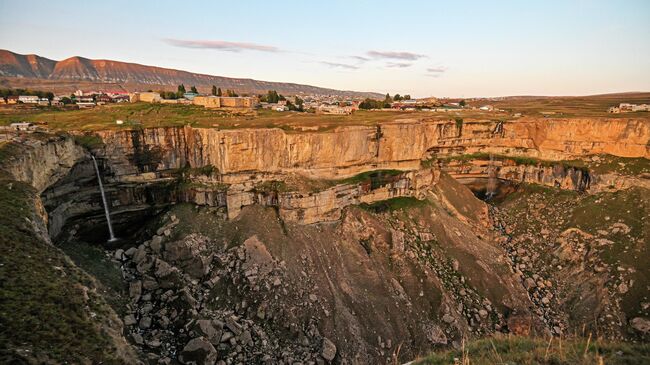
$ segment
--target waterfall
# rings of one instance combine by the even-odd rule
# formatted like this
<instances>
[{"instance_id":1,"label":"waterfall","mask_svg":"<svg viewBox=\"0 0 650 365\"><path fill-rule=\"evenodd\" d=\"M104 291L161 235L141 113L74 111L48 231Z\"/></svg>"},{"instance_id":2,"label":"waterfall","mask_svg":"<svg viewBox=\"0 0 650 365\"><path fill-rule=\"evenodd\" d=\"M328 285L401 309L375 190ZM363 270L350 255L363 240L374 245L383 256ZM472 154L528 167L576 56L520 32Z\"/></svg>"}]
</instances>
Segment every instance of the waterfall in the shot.
<instances>
[{"instance_id":1,"label":"waterfall","mask_svg":"<svg viewBox=\"0 0 650 365\"><path fill-rule=\"evenodd\" d=\"M108 241L110 242L116 240L114 234L110 217L110 214L101 177L97 162L94 156L95 155L91 155L97 176L103 204L106 218L108 226L109 232L110 237Z\"/></svg>"},{"instance_id":2,"label":"waterfall","mask_svg":"<svg viewBox=\"0 0 650 365\"><path fill-rule=\"evenodd\" d=\"M497 179L497 170L494 165L494 161L493 156L490 152L489 156L490 160L487 170L488 176L488 180L486 188L486 200L490 199L496 195L498 182Z\"/></svg>"}]
</instances>

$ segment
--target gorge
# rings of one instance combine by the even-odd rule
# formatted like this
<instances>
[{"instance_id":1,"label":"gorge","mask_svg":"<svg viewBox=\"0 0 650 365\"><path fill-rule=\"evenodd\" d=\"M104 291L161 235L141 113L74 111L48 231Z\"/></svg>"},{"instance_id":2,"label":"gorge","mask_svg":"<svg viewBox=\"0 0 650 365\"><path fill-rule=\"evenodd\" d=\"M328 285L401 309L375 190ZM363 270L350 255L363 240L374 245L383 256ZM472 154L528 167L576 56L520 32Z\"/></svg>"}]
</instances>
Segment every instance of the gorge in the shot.
<instances>
[{"instance_id":1,"label":"gorge","mask_svg":"<svg viewBox=\"0 0 650 365\"><path fill-rule=\"evenodd\" d=\"M644 218L650 184L650 123L644 118L524 118L510 121L417 120L401 119L369 125L351 125L312 131L289 128L194 128L190 126L44 133L20 133L2 147L3 194L14 194L17 186L25 189L25 207L16 235L29 235L46 246L98 247L121 272L122 302L109 304L101 291L105 283L79 279L79 288L97 308L93 321L105 330L115 362L184 363L286 362L385 363L410 360L432 348L461 346L464 338L489 336L497 333L563 335L587 326L616 338L644 340L648 334L639 323L647 320L647 266L631 264L610 249L621 245L641 256L646 252L648 223ZM643 213L630 215L627 205L600 226L587 228L579 218L582 207L595 201L636 201ZM550 211L541 217L529 212L549 209L542 198L563 199L566 212ZM540 238L531 234L532 225L553 217ZM108 356L100 351L78 361L95 362ZM119 240L105 243L111 236L108 208ZM479 201L487 188L497 203ZM97 186L104 178L105 202ZM523 225L522 206L531 226ZM74 270L74 264L53 272ZM521 197L529 188L531 199Z\"/></svg>"}]
</instances>

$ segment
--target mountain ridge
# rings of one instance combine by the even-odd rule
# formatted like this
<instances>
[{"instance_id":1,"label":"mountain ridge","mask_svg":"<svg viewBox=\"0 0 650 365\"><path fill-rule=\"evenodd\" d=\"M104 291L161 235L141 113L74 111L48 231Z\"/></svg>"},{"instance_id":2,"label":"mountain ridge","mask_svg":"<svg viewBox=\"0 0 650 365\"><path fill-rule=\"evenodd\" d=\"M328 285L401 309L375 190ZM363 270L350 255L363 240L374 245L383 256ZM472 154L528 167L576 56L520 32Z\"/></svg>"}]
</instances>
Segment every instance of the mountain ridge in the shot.
<instances>
[{"instance_id":1,"label":"mountain ridge","mask_svg":"<svg viewBox=\"0 0 650 365\"><path fill-rule=\"evenodd\" d=\"M168 89L181 84L196 86L200 90L208 91L213 85L225 89L233 89L239 92L263 93L269 90L276 90L281 93L294 94L302 93L311 94L333 94L349 96L372 97L382 97L381 93L339 90L295 83L264 81L247 78L235 78L196 73L187 71L105 59L91 59L79 56L74 56L58 61L34 54L25 55L12 52L8 50L0 49L0 77L8 78L3 84L11 86L12 82L11 78L22 79L54 80L88 82L98 82L116 84L127 84L125 88L131 91L138 91L160 87Z\"/></svg>"}]
</instances>

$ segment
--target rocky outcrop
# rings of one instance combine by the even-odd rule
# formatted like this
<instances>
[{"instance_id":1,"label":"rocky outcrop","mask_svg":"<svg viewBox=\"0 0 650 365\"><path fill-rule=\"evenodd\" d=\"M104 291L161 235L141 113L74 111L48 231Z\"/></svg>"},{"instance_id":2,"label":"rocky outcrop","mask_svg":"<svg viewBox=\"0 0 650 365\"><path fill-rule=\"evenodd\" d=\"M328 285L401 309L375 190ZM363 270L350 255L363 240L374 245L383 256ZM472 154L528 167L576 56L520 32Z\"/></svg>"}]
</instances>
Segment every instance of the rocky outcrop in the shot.
<instances>
[{"instance_id":1,"label":"rocky outcrop","mask_svg":"<svg viewBox=\"0 0 650 365\"><path fill-rule=\"evenodd\" d=\"M587 167L581 167L569 166L560 162L554 163L546 161L540 161L535 164L528 163L519 165L515 160L505 157L492 160L485 158L478 158L467 161L453 160L447 161L441 160L436 163L439 169L448 173L460 182L474 186L487 186L488 181L492 178L504 181L542 185L567 190L595 193L604 191L619 190L635 187L650 188L650 174L639 174L635 176L622 174L614 172L606 173L593 172Z\"/></svg>"},{"instance_id":2,"label":"rocky outcrop","mask_svg":"<svg viewBox=\"0 0 650 365\"><path fill-rule=\"evenodd\" d=\"M31 135L27 137L23 137L12 142L16 151L9 158L3 159L1 168L11 174L15 179L32 185L39 193L44 191L49 186L66 175L73 166L82 159L88 158L88 152L82 147L75 143L72 138L62 136L44 135Z\"/></svg>"},{"instance_id":3,"label":"rocky outcrop","mask_svg":"<svg viewBox=\"0 0 650 365\"><path fill-rule=\"evenodd\" d=\"M222 130L185 127L163 128L151 128L135 131L97 131L107 146L103 152L117 176L175 168L212 166L221 174L252 172L263 173L296 173L313 178L337 179L376 169L416 169L422 159L433 153L444 155L484 152L517 156L525 156L548 160L560 160L595 154L609 154L625 157L650 157L650 122L644 120L622 119L522 119L508 122L469 122L404 120L371 126L353 126L339 127L331 131L290 133L280 129L267 128Z\"/></svg>"}]
</instances>

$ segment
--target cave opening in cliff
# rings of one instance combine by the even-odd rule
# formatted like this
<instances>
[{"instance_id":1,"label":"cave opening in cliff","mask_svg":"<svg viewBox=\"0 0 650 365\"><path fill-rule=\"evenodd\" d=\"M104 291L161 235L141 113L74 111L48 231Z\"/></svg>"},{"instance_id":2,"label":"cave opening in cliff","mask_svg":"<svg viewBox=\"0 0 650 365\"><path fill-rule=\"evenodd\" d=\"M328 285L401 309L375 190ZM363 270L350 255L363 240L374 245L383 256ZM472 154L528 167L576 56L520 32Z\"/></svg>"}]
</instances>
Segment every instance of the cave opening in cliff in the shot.
<instances>
[{"instance_id":1,"label":"cave opening in cliff","mask_svg":"<svg viewBox=\"0 0 650 365\"><path fill-rule=\"evenodd\" d=\"M121 184L113 181L110 169L102 167L104 161L98 160L101 172L105 175L104 186L115 236L119 239L113 242L107 242L110 236L99 187L92 160L86 159L75 164L66 175L51 184L40 196L48 218L48 233L54 242L77 241L101 246L108 249L113 249L137 238L144 224L153 217L167 210L175 197L176 187L174 183L156 184Z\"/></svg>"},{"instance_id":2,"label":"cave opening in cliff","mask_svg":"<svg viewBox=\"0 0 650 365\"><path fill-rule=\"evenodd\" d=\"M476 178L475 179L467 180L459 179L459 181L469 188L478 199L491 203L498 203L503 201L511 194L517 190L518 184L508 180L502 179L497 179L491 182L489 178Z\"/></svg>"}]
</instances>

